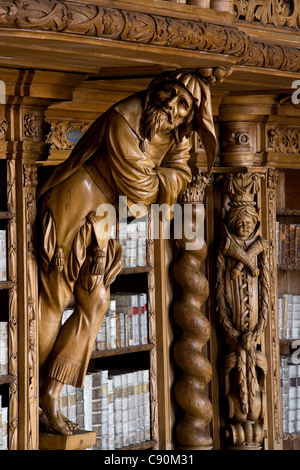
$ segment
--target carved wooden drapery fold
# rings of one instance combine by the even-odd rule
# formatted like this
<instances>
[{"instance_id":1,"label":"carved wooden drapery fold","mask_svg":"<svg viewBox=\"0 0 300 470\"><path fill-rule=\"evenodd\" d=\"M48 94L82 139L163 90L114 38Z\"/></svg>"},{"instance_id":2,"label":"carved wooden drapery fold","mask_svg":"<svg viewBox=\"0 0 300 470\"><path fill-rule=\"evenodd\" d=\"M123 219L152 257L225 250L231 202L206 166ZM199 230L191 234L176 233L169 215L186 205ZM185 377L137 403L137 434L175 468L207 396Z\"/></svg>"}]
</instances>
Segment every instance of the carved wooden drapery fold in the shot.
<instances>
[{"instance_id":1,"label":"carved wooden drapery fold","mask_svg":"<svg viewBox=\"0 0 300 470\"><path fill-rule=\"evenodd\" d=\"M229 199L224 225L224 236L219 248L217 262L217 308L221 325L224 332L227 349L224 360L224 386L229 408L227 420L227 435L230 447L241 449L245 448L260 449L264 436L265 399L268 362L261 346L268 316L270 297L269 255L269 244L260 234L259 211L257 196L261 189L260 174L247 173L228 174L225 178L224 190Z\"/></svg>"},{"instance_id":2,"label":"carved wooden drapery fold","mask_svg":"<svg viewBox=\"0 0 300 470\"><path fill-rule=\"evenodd\" d=\"M181 329L181 334L174 344L174 354L175 360L182 372L181 378L176 381L175 388L176 401L183 410L183 416L176 426L176 433L179 446L183 449L210 449L212 445L212 440L205 428L212 418L212 404L204 392L205 386L210 382L212 374L212 368L209 361L202 352L204 346L210 338L210 323L201 310L208 296L208 282L200 269L206 257L207 249L206 243L203 241L201 248L194 250L186 250L186 244L189 240L183 235L182 239L178 241L181 251L179 256L174 265L174 275L177 282L181 287L182 291L180 297L175 301L173 309L174 319ZM182 206L191 203L193 212L193 222L195 221L196 211L200 208L204 211L203 201L205 188L210 180L200 171L194 175L193 180L181 199Z\"/></svg>"}]
</instances>

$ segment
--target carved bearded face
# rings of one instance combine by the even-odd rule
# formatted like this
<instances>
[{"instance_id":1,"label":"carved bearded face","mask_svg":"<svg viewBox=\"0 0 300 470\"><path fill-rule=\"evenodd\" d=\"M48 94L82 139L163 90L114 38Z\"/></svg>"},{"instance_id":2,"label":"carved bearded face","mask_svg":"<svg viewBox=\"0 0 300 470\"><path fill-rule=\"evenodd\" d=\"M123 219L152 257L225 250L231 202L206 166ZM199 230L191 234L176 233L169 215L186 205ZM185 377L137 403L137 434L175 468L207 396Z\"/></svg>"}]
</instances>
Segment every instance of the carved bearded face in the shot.
<instances>
[{"instance_id":1,"label":"carved bearded face","mask_svg":"<svg viewBox=\"0 0 300 470\"><path fill-rule=\"evenodd\" d=\"M154 92L151 100L149 101L146 112L146 135L149 141L161 130L167 133L174 131L185 124L191 122L193 116L194 106L194 97L187 91L183 85L175 82L167 82Z\"/></svg>"}]
</instances>

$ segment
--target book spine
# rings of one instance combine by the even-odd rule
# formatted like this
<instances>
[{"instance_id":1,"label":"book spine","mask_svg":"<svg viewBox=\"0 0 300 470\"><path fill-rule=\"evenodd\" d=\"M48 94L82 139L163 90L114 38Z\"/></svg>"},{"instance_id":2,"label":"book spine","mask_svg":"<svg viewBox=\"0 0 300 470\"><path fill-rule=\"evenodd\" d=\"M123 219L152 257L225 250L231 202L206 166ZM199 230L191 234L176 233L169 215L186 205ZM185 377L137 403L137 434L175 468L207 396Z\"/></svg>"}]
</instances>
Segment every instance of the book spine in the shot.
<instances>
[{"instance_id":1,"label":"book spine","mask_svg":"<svg viewBox=\"0 0 300 470\"><path fill-rule=\"evenodd\" d=\"M7 375L8 373L8 322L0 322L0 375Z\"/></svg>"},{"instance_id":2,"label":"book spine","mask_svg":"<svg viewBox=\"0 0 300 470\"><path fill-rule=\"evenodd\" d=\"M289 223L284 225L285 229L284 246L284 253L283 251L284 259L284 264L288 266L289 264L290 266L290 227Z\"/></svg>"},{"instance_id":3,"label":"book spine","mask_svg":"<svg viewBox=\"0 0 300 470\"><path fill-rule=\"evenodd\" d=\"M85 378L84 381L83 393L84 409L84 429L88 431L92 431L92 374L88 373L87 373Z\"/></svg>"},{"instance_id":4,"label":"book spine","mask_svg":"<svg viewBox=\"0 0 300 470\"><path fill-rule=\"evenodd\" d=\"M134 384L134 375L132 372L128 373L128 425L129 441L129 445L132 445L136 443L135 420L136 416L135 407Z\"/></svg>"},{"instance_id":5,"label":"book spine","mask_svg":"<svg viewBox=\"0 0 300 470\"><path fill-rule=\"evenodd\" d=\"M144 370L143 373L143 390L144 408L144 412L145 434L145 440L149 440L151 439L151 435L150 414L150 374L149 370Z\"/></svg>"},{"instance_id":6,"label":"book spine","mask_svg":"<svg viewBox=\"0 0 300 470\"><path fill-rule=\"evenodd\" d=\"M108 450L109 446L109 425L108 416L109 412L108 401L109 401L108 394L108 383L109 379L108 374L108 370L99 370L99 387L98 396L100 397L99 404L99 413L97 416L97 421L99 433L97 436L97 448L103 450Z\"/></svg>"},{"instance_id":7,"label":"book spine","mask_svg":"<svg viewBox=\"0 0 300 470\"><path fill-rule=\"evenodd\" d=\"M289 414L288 412L289 420L289 433L295 433L296 431L296 422L297 418L296 414L297 406L297 390L296 386L297 382L297 369L296 365L291 364L293 365L289 365Z\"/></svg>"},{"instance_id":8,"label":"book spine","mask_svg":"<svg viewBox=\"0 0 300 470\"><path fill-rule=\"evenodd\" d=\"M2 407L2 449L0 450L8 450L8 407Z\"/></svg>"},{"instance_id":9,"label":"book spine","mask_svg":"<svg viewBox=\"0 0 300 470\"><path fill-rule=\"evenodd\" d=\"M289 263L290 265L295 266L295 237L296 227L294 224L290 224L289 244Z\"/></svg>"},{"instance_id":10,"label":"book spine","mask_svg":"<svg viewBox=\"0 0 300 470\"><path fill-rule=\"evenodd\" d=\"M300 225L296 225L295 234L295 262L296 268L299 268L300 266Z\"/></svg>"},{"instance_id":11,"label":"book spine","mask_svg":"<svg viewBox=\"0 0 300 470\"><path fill-rule=\"evenodd\" d=\"M293 298L293 338L295 339L300 338L300 295L294 295Z\"/></svg>"},{"instance_id":12,"label":"book spine","mask_svg":"<svg viewBox=\"0 0 300 470\"><path fill-rule=\"evenodd\" d=\"M283 305L283 300L281 294L279 294L278 297L278 321L279 335L279 339L283 339L283 308L282 303Z\"/></svg>"},{"instance_id":13,"label":"book spine","mask_svg":"<svg viewBox=\"0 0 300 470\"><path fill-rule=\"evenodd\" d=\"M108 449L112 451L115 447L115 427L114 408L114 391L113 380L112 378L108 378Z\"/></svg>"},{"instance_id":14,"label":"book spine","mask_svg":"<svg viewBox=\"0 0 300 470\"><path fill-rule=\"evenodd\" d=\"M123 443L123 447L125 447L129 445L129 438L128 417L128 374L124 372L121 376L122 396L122 431Z\"/></svg>"},{"instance_id":15,"label":"book spine","mask_svg":"<svg viewBox=\"0 0 300 470\"><path fill-rule=\"evenodd\" d=\"M121 374L114 374L112 377L113 381L114 391L114 415L115 437L115 449L119 449L123 447L123 437L122 414L122 391Z\"/></svg>"},{"instance_id":16,"label":"book spine","mask_svg":"<svg viewBox=\"0 0 300 470\"><path fill-rule=\"evenodd\" d=\"M68 419L73 422L76 422L76 389L75 387L71 385L67 385L67 393L68 405L67 403L68 409Z\"/></svg>"},{"instance_id":17,"label":"book spine","mask_svg":"<svg viewBox=\"0 0 300 470\"><path fill-rule=\"evenodd\" d=\"M0 281L6 281L7 279L7 241L6 230L0 230Z\"/></svg>"},{"instance_id":18,"label":"book spine","mask_svg":"<svg viewBox=\"0 0 300 470\"><path fill-rule=\"evenodd\" d=\"M280 225L278 221L276 221L276 250L277 260L277 264L280 264L280 253L279 236L279 225Z\"/></svg>"},{"instance_id":19,"label":"book spine","mask_svg":"<svg viewBox=\"0 0 300 470\"><path fill-rule=\"evenodd\" d=\"M96 433L96 444L94 445L94 449L100 449L100 443L102 442L101 438L103 434L102 421L101 423L102 414L100 410L101 408L101 371L97 371L92 373L92 431ZM107 444L105 448L107 450ZM106 433L105 436L106 438Z\"/></svg>"},{"instance_id":20,"label":"book spine","mask_svg":"<svg viewBox=\"0 0 300 470\"><path fill-rule=\"evenodd\" d=\"M279 248L280 256L279 260L281 265L286 265L284 257L285 253L285 224L280 224L279 227Z\"/></svg>"}]
</instances>

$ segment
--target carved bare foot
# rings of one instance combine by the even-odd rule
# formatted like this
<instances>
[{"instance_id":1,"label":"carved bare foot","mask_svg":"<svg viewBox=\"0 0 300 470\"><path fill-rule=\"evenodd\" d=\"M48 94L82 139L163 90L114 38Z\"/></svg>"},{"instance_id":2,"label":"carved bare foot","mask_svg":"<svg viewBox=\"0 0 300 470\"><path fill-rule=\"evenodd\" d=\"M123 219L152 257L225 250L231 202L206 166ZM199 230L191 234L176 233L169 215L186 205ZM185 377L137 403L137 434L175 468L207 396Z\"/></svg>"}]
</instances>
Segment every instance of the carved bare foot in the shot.
<instances>
[{"instance_id":1,"label":"carved bare foot","mask_svg":"<svg viewBox=\"0 0 300 470\"><path fill-rule=\"evenodd\" d=\"M67 424L63 418L60 411L59 401L59 397L61 389L63 384L59 382L54 379L50 379L44 387L42 393L40 397L40 401L39 405L45 414L48 420L50 427L58 433L64 435L71 435L72 432Z\"/></svg>"},{"instance_id":2,"label":"carved bare foot","mask_svg":"<svg viewBox=\"0 0 300 470\"><path fill-rule=\"evenodd\" d=\"M74 432L75 431L79 429L79 425L76 423L70 420L66 417L63 415L61 415L63 419L67 425L69 429L73 434Z\"/></svg>"}]
</instances>

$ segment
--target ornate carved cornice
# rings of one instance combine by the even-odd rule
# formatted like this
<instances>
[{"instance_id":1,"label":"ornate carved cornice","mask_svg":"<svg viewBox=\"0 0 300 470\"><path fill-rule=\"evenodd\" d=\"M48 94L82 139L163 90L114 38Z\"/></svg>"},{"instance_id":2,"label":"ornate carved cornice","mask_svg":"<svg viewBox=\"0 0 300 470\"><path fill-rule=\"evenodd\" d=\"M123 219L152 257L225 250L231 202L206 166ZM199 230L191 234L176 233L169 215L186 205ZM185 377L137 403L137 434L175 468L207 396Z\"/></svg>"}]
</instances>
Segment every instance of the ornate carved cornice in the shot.
<instances>
[{"instance_id":1,"label":"ornate carved cornice","mask_svg":"<svg viewBox=\"0 0 300 470\"><path fill-rule=\"evenodd\" d=\"M138 44L176 48L186 50L201 51L231 56L237 59L237 64L257 67L296 72L300 71L300 49L292 47L286 47L254 40L246 33L235 27L219 25L199 20L192 20L133 11L91 4L87 4L56 0L2 0L0 6L0 28L7 28L62 33L113 40Z\"/></svg>"}]
</instances>

